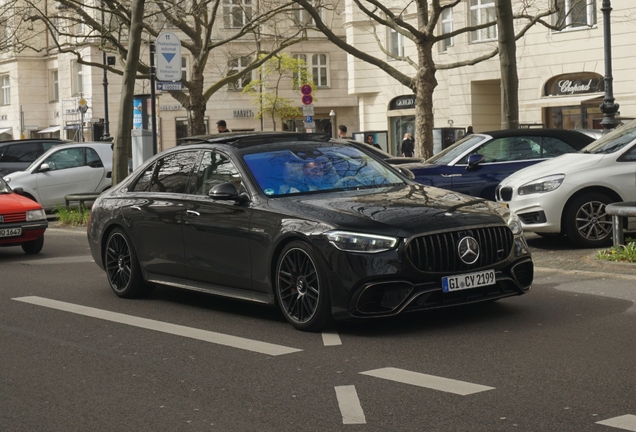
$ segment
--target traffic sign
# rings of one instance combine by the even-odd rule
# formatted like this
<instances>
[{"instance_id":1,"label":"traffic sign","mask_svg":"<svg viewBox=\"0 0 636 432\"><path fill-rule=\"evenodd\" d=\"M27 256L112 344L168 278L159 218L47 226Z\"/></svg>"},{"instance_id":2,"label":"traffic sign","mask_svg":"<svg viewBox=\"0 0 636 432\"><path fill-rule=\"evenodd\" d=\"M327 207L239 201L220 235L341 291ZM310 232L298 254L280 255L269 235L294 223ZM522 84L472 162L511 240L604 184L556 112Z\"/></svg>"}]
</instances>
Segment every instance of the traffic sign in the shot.
<instances>
[{"instance_id":1,"label":"traffic sign","mask_svg":"<svg viewBox=\"0 0 636 432\"><path fill-rule=\"evenodd\" d=\"M313 123L313 116L305 116L305 123Z\"/></svg>"},{"instance_id":2,"label":"traffic sign","mask_svg":"<svg viewBox=\"0 0 636 432\"><path fill-rule=\"evenodd\" d=\"M162 32L157 36L156 43L157 58L156 77L159 81L180 81L182 74L181 43L177 35L171 32Z\"/></svg>"},{"instance_id":3,"label":"traffic sign","mask_svg":"<svg viewBox=\"0 0 636 432\"><path fill-rule=\"evenodd\" d=\"M82 113L86 113L88 109L89 108L86 100L85 100L82 96L78 102L78 110Z\"/></svg>"},{"instance_id":4,"label":"traffic sign","mask_svg":"<svg viewBox=\"0 0 636 432\"><path fill-rule=\"evenodd\" d=\"M304 105L302 108L303 116L314 116L314 105L312 104L308 104L310 105Z\"/></svg>"},{"instance_id":5,"label":"traffic sign","mask_svg":"<svg viewBox=\"0 0 636 432\"><path fill-rule=\"evenodd\" d=\"M181 82L180 81L174 82L167 82L157 81L156 84L156 90L162 91L166 91L173 90L178 91L183 90L183 87Z\"/></svg>"},{"instance_id":6,"label":"traffic sign","mask_svg":"<svg viewBox=\"0 0 636 432\"><path fill-rule=\"evenodd\" d=\"M302 103L305 105L309 105L313 103L313 97L310 95L304 95L302 98Z\"/></svg>"},{"instance_id":7,"label":"traffic sign","mask_svg":"<svg viewBox=\"0 0 636 432\"><path fill-rule=\"evenodd\" d=\"M301 88L301 93L304 95L310 95L312 92L312 87L308 84L303 84Z\"/></svg>"}]
</instances>

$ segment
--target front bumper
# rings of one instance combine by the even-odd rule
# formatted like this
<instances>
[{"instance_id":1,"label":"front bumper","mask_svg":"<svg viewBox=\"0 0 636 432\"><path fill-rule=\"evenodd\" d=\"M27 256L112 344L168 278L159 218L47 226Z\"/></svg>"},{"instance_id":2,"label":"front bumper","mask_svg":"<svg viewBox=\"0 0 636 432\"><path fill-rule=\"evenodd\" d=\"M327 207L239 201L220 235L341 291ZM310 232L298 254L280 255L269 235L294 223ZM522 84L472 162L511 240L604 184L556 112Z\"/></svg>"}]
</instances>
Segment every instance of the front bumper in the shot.
<instances>
[{"instance_id":1,"label":"front bumper","mask_svg":"<svg viewBox=\"0 0 636 432\"><path fill-rule=\"evenodd\" d=\"M503 193L502 189L510 186L497 187L496 197L497 201L504 204L520 218L523 230L529 232L552 233L561 233L561 227L562 213L568 198L565 188L561 185L558 189L549 192L526 195L518 195L515 187L511 193L509 190L507 195ZM501 196L510 197L507 201Z\"/></svg>"},{"instance_id":2,"label":"front bumper","mask_svg":"<svg viewBox=\"0 0 636 432\"><path fill-rule=\"evenodd\" d=\"M48 226L48 221L44 220L45 221L22 222L14 223L0 224L0 228L5 229L22 228L22 235L15 237L6 237L0 238L0 246L15 246L26 242L35 240L42 236Z\"/></svg>"}]
</instances>

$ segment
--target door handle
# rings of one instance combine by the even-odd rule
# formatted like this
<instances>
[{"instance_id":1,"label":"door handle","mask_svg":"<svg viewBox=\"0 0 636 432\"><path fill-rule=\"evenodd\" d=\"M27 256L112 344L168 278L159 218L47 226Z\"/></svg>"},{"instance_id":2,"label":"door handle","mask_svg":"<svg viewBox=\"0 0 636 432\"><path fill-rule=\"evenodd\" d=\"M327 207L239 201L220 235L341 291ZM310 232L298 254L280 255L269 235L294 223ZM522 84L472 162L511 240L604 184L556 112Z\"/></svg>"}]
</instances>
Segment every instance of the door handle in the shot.
<instances>
[{"instance_id":1,"label":"door handle","mask_svg":"<svg viewBox=\"0 0 636 432\"><path fill-rule=\"evenodd\" d=\"M455 177L460 177L463 175L461 174L441 174L441 176L446 178Z\"/></svg>"},{"instance_id":2,"label":"door handle","mask_svg":"<svg viewBox=\"0 0 636 432\"><path fill-rule=\"evenodd\" d=\"M132 206L130 206L130 208L138 211L141 211L141 207L134 205Z\"/></svg>"},{"instance_id":3,"label":"door handle","mask_svg":"<svg viewBox=\"0 0 636 432\"><path fill-rule=\"evenodd\" d=\"M186 214L198 216L200 216L200 213L192 210L186 210Z\"/></svg>"}]
</instances>

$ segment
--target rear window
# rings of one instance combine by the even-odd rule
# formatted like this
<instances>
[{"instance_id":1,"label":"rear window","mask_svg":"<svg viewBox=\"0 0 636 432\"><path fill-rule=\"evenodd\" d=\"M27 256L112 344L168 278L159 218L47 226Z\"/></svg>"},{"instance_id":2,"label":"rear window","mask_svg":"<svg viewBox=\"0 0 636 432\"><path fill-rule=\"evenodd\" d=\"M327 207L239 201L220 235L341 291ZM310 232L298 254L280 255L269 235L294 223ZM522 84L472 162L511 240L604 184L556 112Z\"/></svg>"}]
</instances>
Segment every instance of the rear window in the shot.
<instances>
[{"instance_id":1,"label":"rear window","mask_svg":"<svg viewBox=\"0 0 636 432\"><path fill-rule=\"evenodd\" d=\"M35 161L43 152L39 143L26 143L24 144L17 144L5 146L3 150L0 150L1 155L0 158L0 162L20 162L29 163Z\"/></svg>"}]
</instances>

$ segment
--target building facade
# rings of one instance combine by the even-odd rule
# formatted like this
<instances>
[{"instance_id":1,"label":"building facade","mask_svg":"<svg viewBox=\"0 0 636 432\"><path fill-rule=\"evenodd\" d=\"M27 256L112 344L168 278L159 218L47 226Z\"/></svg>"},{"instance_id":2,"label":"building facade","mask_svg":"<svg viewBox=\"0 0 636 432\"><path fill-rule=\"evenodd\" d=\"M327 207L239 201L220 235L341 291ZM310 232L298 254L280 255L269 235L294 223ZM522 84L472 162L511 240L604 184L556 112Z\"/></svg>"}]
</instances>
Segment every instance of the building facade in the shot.
<instances>
[{"instance_id":1,"label":"building facade","mask_svg":"<svg viewBox=\"0 0 636 432\"><path fill-rule=\"evenodd\" d=\"M520 127L546 127L570 129L600 129L601 112L599 108L604 96L604 31L600 0L559 0L564 9L563 16L549 17L547 21L565 20L568 27L561 31L552 30L537 24L522 38L517 41L517 63L519 82L519 99ZM435 149L439 150L444 140L453 139L471 124L476 132L501 129L501 98L499 57L495 57L475 65L437 71L436 77L438 82L434 95ZM349 58L349 92L359 97L360 126L362 130L378 130L387 132L392 150L396 152L397 144L405 132L413 133L415 116L414 98L412 91L378 69L357 59ZM636 61L631 53L632 39L636 33L633 26L636 5L628 0L612 0L611 27L614 98L620 106L619 117L625 120L636 117L636 84L632 76ZM474 58L490 51L497 46L497 31L494 26L446 39L436 44L434 55L438 65ZM437 27L438 34L450 33L455 29L491 21L495 18L494 0L464 0L442 15ZM377 56L382 54L368 20L357 12L352 1L348 0L346 23L347 41ZM409 39L376 25L375 34L386 34L385 49L416 58L415 48ZM416 23L415 9L405 1L390 3L398 11L406 9L405 18ZM413 76L416 70L405 63L397 65L404 73ZM548 1L534 1L537 10L548 7ZM513 8L519 9L525 2L513 0Z\"/></svg>"},{"instance_id":2,"label":"building facade","mask_svg":"<svg viewBox=\"0 0 636 432\"><path fill-rule=\"evenodd\" d=\"M6 48L0 52L0 140L42 137L60 137L77 141L102 139L105 118L104 91L108 94L108 126L111 136L115 133L121 95L121 76L113 73L104 74L103 69L79 63L75 54L58 52L52 45L50 32L43 28L39 40L41 52L26 50L19 52ZM347 56L313 28L309 22L304 41L284 49L290 56L303 59L315 85L312 92L315 130L335 134L339 124L344 124L352 131L359 129L357 96L348 94ZM213 93L206 105L205 122L208 133L216 133L215 125L218 120L225 120L231 131L274 130L274 123L268 115L258 119L259 106L253 96L242 92L244 86L252 79L257 79L259 72L254 71L235 84L227 85ZM188 112L168 91L156 90L158 150L163 150L177 145L178 139L188 135ZM212 51L205 72L205 85L209 85L228 74L241 71L254 57L237 56L236 52L255 52L254 40L244 36L236 42ZM225 0L222 12L229 19L218 19L213 35L224 37L238 31L249 15L242 9L241 15L231 8L237 3ZM299 88L293 88L291 77L284 77L279 87L281 96L290 100L302 112L302 95ZM276 120L276 130L303 130L307 119L299 115ZM95 43L87 43L78 51L83 61L102 64L102 53ZM341 9L324 9L322 15L343 35ZM135 94L141 98L147 98L151 92L149 79L137 79ZM185 80L190 77L192 60L191 55L185 48L182 52L182 73ZM284 16L292 27L301 20L304 27L308 20L299 9ZM149 63L149 45L143 43L140 56L145 63ZM167 30L184 37L177 29L167 26ZM86 27L78 25L75 32L88 31ZM257 8L254 3L247 1L241 5Z\"/></svg>"}]
</instances>

